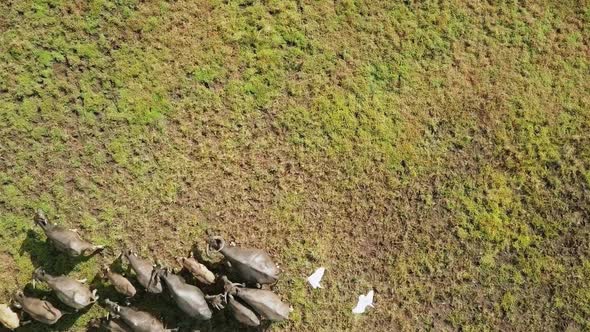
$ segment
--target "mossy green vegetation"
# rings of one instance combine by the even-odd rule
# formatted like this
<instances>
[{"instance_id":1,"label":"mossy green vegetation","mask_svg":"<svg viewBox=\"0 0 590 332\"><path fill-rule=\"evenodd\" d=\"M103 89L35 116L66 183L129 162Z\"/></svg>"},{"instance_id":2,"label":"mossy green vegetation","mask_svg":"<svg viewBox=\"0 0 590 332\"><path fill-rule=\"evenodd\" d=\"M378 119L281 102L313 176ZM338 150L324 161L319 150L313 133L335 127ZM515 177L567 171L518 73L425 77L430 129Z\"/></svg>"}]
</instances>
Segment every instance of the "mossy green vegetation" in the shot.
<instances>
[{"instance_id":1,"label":"mossy green vegetation","mask_svg":"<svg viewBox=\"0 0 590 332\"><path fill-rule=\"evenodd\" d=\"M0 281L1 302L8 302L8 293L27 284L35 267L42 266L52 273L68 273L95 281L99 265L116 257L116 251L80 261L58 256L32 222L33 210L42 207L53 221L78 230L87 238L116 250L126 246L174 266L173 257L184 254L195 244L202 250L207 229L247 246L266 248L280 263L283 274L275 289L295 308L290 321L270 326L274 331L511 330L590 330L590 79L590 6L585 1L497 2L237 0L157 1L121 0L24 0L0 2ZM106 313L98 304L88 311L68 317L51 329L33 323L23 331L84 331L87 322ZM358 295L374 287L376 307L360 317L351 314ZM139 301L150 310L163 313L164 322L179 321L182 316L148 296ZM323 290L310 290L304 279L320 265L327 267ZM237 329L221 314L202 330Z\"/></svg>"}]
</instances>

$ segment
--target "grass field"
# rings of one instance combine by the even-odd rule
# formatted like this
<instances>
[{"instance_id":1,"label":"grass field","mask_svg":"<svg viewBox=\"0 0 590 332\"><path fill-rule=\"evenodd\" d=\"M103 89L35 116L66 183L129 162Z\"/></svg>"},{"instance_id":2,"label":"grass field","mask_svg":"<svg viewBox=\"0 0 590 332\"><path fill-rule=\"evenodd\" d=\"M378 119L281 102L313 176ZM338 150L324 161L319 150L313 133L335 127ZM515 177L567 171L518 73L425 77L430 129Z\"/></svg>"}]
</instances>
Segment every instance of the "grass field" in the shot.
<instances>
[{"instance_id":1,"label":"grass field","mask_svg":"<svg viewBox=\"0 0 590 332\"><path fill-rule=\"evenodd\" d=\"M291 321L269 325L270 331L495 331L590 331L590 3L586 1L528 1L240 0L8 0L0 2L0 302L8 302L12 291L26 286L35 267L90 279L104 297L113 295L95 278L99 266L116 258L115 251L127 246L176 268L174 257L203 249L207 230L244 246L266 248L280 264L282 277L274 289L294 307ZM79 230L87 238L114 249L82 262L58 255L31 221L36 208L44 209L52 221ZM52 329L31 323L21 331L85 331L88 321L107 312L98 304L86 312L68 315ZM190 326L167 298L141 295L135 304L159 314L169 326ZM350 312L358 296L374 288L376 308L356 317ZM238 326L220 312L201 331L237 330ZM311 290L304 279L321 265L327 268L322 290ZM45 295L57 305L56 298L41 287L34 291L30 294Z\"/></svg>"}]
</instances>

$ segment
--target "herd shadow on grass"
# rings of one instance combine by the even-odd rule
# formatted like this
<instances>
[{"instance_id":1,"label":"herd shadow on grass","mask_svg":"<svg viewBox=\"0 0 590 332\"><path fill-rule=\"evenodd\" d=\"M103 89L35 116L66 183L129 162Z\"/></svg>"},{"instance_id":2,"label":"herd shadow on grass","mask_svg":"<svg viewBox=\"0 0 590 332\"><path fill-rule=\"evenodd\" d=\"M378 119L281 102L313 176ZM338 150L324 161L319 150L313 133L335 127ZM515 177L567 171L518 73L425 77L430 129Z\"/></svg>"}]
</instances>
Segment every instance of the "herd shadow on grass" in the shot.
<instances>
[{"instance_id":1,"label":"herd shadow on grass","mask_svg":"<svg viewBox=\"0 0 590 332\"><path fill-rule=\"evenodd\" d=\"M168 328L177 328L181 331L263 331L268 329L270 323L265 321L258 328L249 328L238 323L227 310L219 311L212 309L214 313L212 319L207 321L190 320L180 311L165 289L163 294L153 294L147 293L134 277L129 267L129 264L126 269L120 254L115 259L109 262L102 258L97 265L97 272L88 283L91 289L96 289L99 297L98 305L102 305L103 301L108 298L122 305L129 305L137 309L149 312L161 319ZM20 253L28 253L35 269L42 268L52 275L67 275L74 269L76 265L91 259L94 255L86 257L72 257L57 250L38 233L30 229L20 247ZM33 321L18 330L28 332L39 331L70 331L80 317L90 310L91 306L79 311L74 310L62 304L53 292L44 289L34 288L30 283L25 286L24 291L26 295L48 300L61 311L66 314L54 325L50 327ZM112 271L122 274L130 280L137 290L137 294L129 299L118 293L110 283L105 279L101 270L103 264L108 265ZM232 280L232 275L226 265L218 261L213 261L204 255L203 251L195 244L191 249L194 258L205 265L217 276L226 275ZM213 285L207 285L200 282L187 271L183 269L177 272L190 283L196 285L206 294L213 295L223 293L223 283L218 277ZM101 331L97 324L98 320L92 320L86 328L89 331Z\"/></svg>"}]
</instances>

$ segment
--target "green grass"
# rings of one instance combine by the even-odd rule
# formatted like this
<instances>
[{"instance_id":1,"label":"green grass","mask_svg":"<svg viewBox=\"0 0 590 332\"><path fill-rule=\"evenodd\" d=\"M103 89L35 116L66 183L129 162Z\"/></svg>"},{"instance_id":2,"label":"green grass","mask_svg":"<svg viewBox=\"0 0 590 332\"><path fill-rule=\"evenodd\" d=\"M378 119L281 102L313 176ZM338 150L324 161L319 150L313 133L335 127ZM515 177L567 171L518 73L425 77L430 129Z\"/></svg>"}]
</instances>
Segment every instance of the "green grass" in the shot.
<instances>
[{"instance_id":1,"label":"green grass","mask_svg":"<svg viewBox=\"0 0 590 332\"><path fill-rule=\"evenodd\" d=\"M0 3L0 259L0 302L9 301L9 292L25 286L36 266L93 280L99 265L116 257L110 254L80 262L55 255L31 221L34 209L42 207L53 221L79 230L87 238L116 249L128 246L173 266L173 257L187 252L194 243L202 250L207 229L243 245L268 249L284 270L276 289L294 308L291 321L272 325L270 330L317 331L466 330L590 330L590 79L590 6L584 1L499 2L461 1L436 2L360 1L245 1L33 0ZM84 314L71 316L50 330L84 331L87 321L106 312L98 305ZM376 308L359 317L351 314L358 295L372 288L376 291ZM171 323L183 317L148 296L139 301ZM323 290L310 290L304 279L321 265L327 267ZM220 313L206 329L237 328ZM23 330L43 330L36 323Z\"/></svg>"}]
</instances>

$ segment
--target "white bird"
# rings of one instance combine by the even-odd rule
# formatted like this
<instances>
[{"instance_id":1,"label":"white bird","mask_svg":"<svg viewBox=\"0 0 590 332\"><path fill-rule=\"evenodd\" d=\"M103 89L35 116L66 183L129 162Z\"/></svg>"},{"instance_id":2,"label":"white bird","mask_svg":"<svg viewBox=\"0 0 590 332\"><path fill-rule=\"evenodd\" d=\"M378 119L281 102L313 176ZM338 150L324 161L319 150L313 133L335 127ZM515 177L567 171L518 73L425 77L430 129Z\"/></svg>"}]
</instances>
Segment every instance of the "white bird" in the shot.
<instances>
[{"instance_id":1,"label":"white bird","mask_svg":"<svg viewBox=\"0 0 590 332\"><path fill-rule=\"evenodd\" d=\"M320 267L310 276L307 279L310 284L314 289L318 288L322 288L323 287L319 284L323 276L325 271L325 267Z\"/></svg>"},{"instance_id":2,"label":"white bird","mask_svg":"<svg viewBox=\"0 0 590 332\"><path fill-rule=\"evenodd\" d=\"M359 297L358 303L357 303L356 307L352 309L352 313L359 314L364 313L367 307L374 307L373 302L374 291L370 290L366 295L361 294Z\"/></svg>"}]
</instances>

